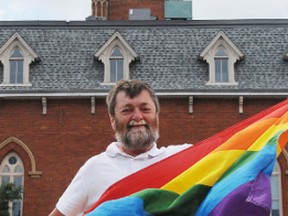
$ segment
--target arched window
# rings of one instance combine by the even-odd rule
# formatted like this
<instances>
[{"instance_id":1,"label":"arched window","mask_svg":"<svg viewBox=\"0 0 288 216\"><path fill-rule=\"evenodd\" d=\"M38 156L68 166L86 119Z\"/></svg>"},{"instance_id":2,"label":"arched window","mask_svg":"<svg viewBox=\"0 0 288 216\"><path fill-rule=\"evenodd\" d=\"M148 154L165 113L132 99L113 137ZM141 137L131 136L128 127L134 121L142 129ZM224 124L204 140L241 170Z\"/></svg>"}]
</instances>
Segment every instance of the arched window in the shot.
<instances>
[{"instance_id":1,"label":"arched window","mask_svg":"<svg viewBox=\"0 0 288 216\"><path fill-rule=\"evenodd\" d=\"M200 59L207 62L209 65L209 79L205 85L238 85L235 79L235 73L234 66L236 62L241 60L244 58L244 54L242 52L228 37L224 32L220 31L202 52L200 55Z\"/></svg>"},{"instance_id":2,"label":"arched window","mask_svg":"<svg viewBox=\"0 0 288 216\"><path fill-rule=\"evenodd\" d=\"M124 59L120 49L118 46L115 46L110 57L110 82L113 83L114 83L122 79L123 79L123 66Z\"/></svg>"},{"instance_id":3,"label":"arched window","mask_svg":"<svg viewBox=\"0 0 288 216\"><path fill-rule=\"evenodd\" d=\"M271 216L283 216L282 204L282 200L281 191L282 191L281 184L281 170L278 162L276 162L271 178L272 199L272 209Z\"/></svg>"},{"instance_id":4,"label":"arched window","mask_svg":"<svg viewBox=\"0 0 288 216\"><path fill-rule=\"evenodd\" d=\"M102 5L100 1L99 0L96 4L96 17L100 17L102 13L101 14L102 10Z\"/></svg>"},{"instance_id":5,"label":"arched window","mask_svg":"<svg viewBox=\"0 0 288 216\"><path fill-rule=\"evenodd\" d=\"M1 84L0 82L0 86L33 86L29 81L30 68L30 64L35 61L40 59L39 57L27 43L20 35L20 34L16 32L6 42L0 49L0 61L3 65L3 79Z\"/></svg>"},{"instance_id":6,"label":"arched window","mask_svg":"<svg viewBox=\"0 0 288 216\"><path fill-rule=\"evenodd\" d=\"M23 65L24 59L22 54L21 53L20 49L17 47L15 47L12 52L10 58L9 63L10 61L10 83L13 84L19 84L23 83Z\"/></svg>"},{"instance_id":7,"label":"arched window","mask_svg":"<svg viewBox=\"0 0 288 216\"><path fill-rule=\"evenodd\" d=\"M217 48L214 59L215 63L215 82L228 82L228 62L229 58L226 50L224 46L223 47L222 45Z\"/></svg>"},{"instance_id":8,"label":"arched window","mask_svg":"<svg viewBox=\"0 0 288 216\"><path fill-rule=\"evenodd\" d=\"M103 12L102 16L106 18L106 20L108 16L107 15L107 10L108 6L107 8L108 3L106 2L107 1L103 2Z\"/></svg>"},{"instance_id":9,"label":"arched window","mask_svg":"<svg viewBox=\"0 0 288 216\"><path fill-rule=\"evenodd\" d=\"M24 175L24 168L23 163L20 157L15 153L10 153L5 157L0 166L0 185L4 185L8 183L12 183L16 185L17 186L22 186L23 189ZM22 214L22 199L20 200L16 200L12 202L9 203L10 210L10 215L15 216L21 216Z\"/></svg>"},{"instance_id":10,"label":"arched window","mask_svg":"<svg viewBox=\"0 0 288 216\"><path fill-rule=\"evenodd\" d=\"M92 0L92 16L94 16L98 19L106 20L107 19L108 7L108 0Z\"/></svg>"},{"instance_id":11,"label":"arched window","mask_svg":"<svg viewBox=\"0 0 288 216\"><path fill-rule=\"evenodd\" d=\"M94 55L95 58L104 63L104 77L102 85L113 85L119 80L130 80L130 70L129 66L131 62L139 59L138 55L121 35L119 32L115 32L110 38Z\"/></svg>"}]
</instances>

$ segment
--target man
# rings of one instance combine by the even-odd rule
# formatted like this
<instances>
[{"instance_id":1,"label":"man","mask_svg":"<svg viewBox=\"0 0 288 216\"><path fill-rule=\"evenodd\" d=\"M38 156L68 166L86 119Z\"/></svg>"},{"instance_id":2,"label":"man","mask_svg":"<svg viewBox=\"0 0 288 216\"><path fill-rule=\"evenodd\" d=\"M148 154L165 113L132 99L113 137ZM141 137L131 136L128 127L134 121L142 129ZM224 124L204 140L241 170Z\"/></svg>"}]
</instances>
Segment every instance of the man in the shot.
<instances>
[{"instance_id":1,"label":"man","mask_svg":"<svg viewBox=\"0 0 288 216\"><path fill-rule=\"evenodd\" d=\"M60 216L65 215L67 216L81 214L92 206L96 202L109 186L121 179L190 146L188 144L157 148L156 142L159 137L159 119L160 105L154 91L147 83L136 80L131 80L127 81L121 80L111 90L106 99L111 125L114 131L117 142L113 142L107 147L106 151L89 159L80 169L56 205L50 216Z\"/></svg>"}]
</instances>

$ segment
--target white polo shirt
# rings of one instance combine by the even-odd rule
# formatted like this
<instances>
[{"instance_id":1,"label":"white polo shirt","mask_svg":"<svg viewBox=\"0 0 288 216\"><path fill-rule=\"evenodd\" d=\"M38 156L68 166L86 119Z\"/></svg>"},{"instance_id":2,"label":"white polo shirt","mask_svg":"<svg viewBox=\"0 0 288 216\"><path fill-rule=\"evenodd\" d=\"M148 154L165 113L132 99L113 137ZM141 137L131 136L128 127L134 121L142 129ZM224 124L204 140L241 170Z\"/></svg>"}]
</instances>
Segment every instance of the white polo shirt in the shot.
<instances>
[{"instance_id":1,"label":"white polo shirt","mask_svg":"<svg viewBox=\"0 0 288 216\"><path fill-rule=\"evenodd\" d=\"M192 145L188 144L178 145L173 145L166 147L157 148L156 142L153 147L153 148L146 152L135 157L132 156L120 151L115 142L113 142L107 147L106 151L89 159L80 169L66 190L60 198L56 205L56 207L60 212L66 216L74 216L87 210L96 202L109 186L123 178L171 155L185 149Z\"/></svg>"}]
</instances>

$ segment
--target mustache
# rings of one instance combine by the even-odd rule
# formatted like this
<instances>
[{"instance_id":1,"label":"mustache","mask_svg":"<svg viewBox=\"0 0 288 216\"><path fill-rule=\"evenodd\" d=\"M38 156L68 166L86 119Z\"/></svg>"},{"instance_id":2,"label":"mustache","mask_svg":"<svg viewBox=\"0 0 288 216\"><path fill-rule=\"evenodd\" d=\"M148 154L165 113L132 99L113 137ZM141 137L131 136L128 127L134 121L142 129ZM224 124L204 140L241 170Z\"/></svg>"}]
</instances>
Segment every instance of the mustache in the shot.
<instances>
[{"instance_id":1,"label":"mustache","mask_svg":"<svg viewBox=\"0 0 288 216\"><path fill-rule=\"evenodd\" d=\"M134 121L136 120L131 120L128 125L128 127L141 126L149 127L149 126L145 120L142 120L138 122Z\"/></svg>"}]
</instances>

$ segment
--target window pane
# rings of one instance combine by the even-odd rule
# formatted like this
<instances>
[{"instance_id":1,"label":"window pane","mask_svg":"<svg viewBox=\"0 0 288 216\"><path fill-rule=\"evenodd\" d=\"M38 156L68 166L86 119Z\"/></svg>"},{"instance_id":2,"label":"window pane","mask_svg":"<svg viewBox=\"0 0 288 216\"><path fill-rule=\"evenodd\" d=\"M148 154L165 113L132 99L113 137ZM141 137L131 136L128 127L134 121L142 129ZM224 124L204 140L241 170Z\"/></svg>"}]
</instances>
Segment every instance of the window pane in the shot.
<instances>
[{"instance_id":1,"label":"window pane","mask_svg":"<svg viewBox=\"0 0 288 216\"><path fill-rule=\"evenodd\" d=\"M279 201L272 201L272 209L279 209Z\"/></svg>"},{"instance_id":2,"label":"window pane","mask_svg":"<svg viewBox=\"0 0 288 216\"><path fill-rule=\"evenodd\" d=\"M21 60L22 61L17 61L18 63L18 70L17 73L18 71L17 76L17 83L23 83L23 61Z\"/></svg>"},{"instance_id":3,"label":"window pane","mask_svg":"<svg viewBox=\"0 0 288 216\"><path fill-rule=\"evenodd\" d=\"M12 215L15 216L20 216L21 214L21 201L19 200L17 200L13 202L12 211Z\"/></svg>"},{"instance_id":4,"label":"window pane","mask_svg":"<svg viewBox=\"0 0 288 216\"><path fill-rule=\"evenodd\" d=\"M10 60L10 83L14 83L12 84L19 83L23 83L23 60Z\"/></svg>"},{"instance_id":5,"label":"window pane","mask_svg":"<svg viewBox=\"0 0 288 216\"><path fill-rule=\"evenodd\" d=\"M17 161L16 157L13 156L8 159L10 160L8 160L11 165L13 165L17 163Z\"/></svg>"},{"instance_id":6,"label":"window pane","mask_svg":"<svg viewBox=\"0 0 288 216\"><path fill-rule=\"evenodd\" d=\"M13 183L17 186L21 186L22 184L22 176L14 176L14 182Z\"/></svg>"},{"instance_id":7,"label":"window pane","mask_svg":"<svg viewBox=\"0 0 288 216\"><path fill-rule=\"evenodd\" d=\"M278 180L278 176L273 176L272 174L271 178L271 182L272 198L274 199L278 199L279 197L279 192L278 187L279 189Z\"/></svg>"},{"instance_id":8,"label":"window pane","mask_svg":"<svg viewBox=\"0 0 288 216\"><path fill-rule=\"evenodd\" d=\"M22 167L20 166L18 166L16 167L14 172L17 173L22 173Z\"/></svg>"},{"instance_id":9,"label":"window pane","mask_svg":"<svg viewBox=\"0 0 288 216\"><path fill-rule=\"evenodd\" d=\"M123 60L117 60L117 81L123 79Z\"/></svg>"},{"instance_id":10,"label":"window pane","mask_svg":"<svg viewBox=\"0 0 288 216\"><path fill-rule=\"evenodd\" d=\"M222 62L222 82L228 82L228 61L227 59L223 59Z\"/></svg>"},{"instance_id":11,"label":"window pane","mask_svg":"<svg viewBox=\"0 0 288 216\"><path fill-rule=\"evenodd\" d=\"M215 81L217 82L221 82L221 61L219 59L215 59Z\"/></svg>"},{"instance_id":12,"label":"window pane","mask_svg":"<svg viewBox=\"0 0 288 216\"><path fill-rule=\"evenodd\" d=\"M111 56L115 57L116 56L122 57L122 55L119 47L116 46L114 49L114 50Z\"/></svg>"},{"instance_id":13,"label":"window pane","mask_svg":"<svg viewBox=\"0 0 288 216\"><path fill-rule=\"evenodd\" d=\"M10 182L10 176L2 176L1 185L4 185Z\"/></svg>"},{"instance_id":14,"label":"window pane","mask_svg":"<svg viewBox=\"0 0 288 216\"><path fill-rule=\"evenodd\" d=\"M280 211L278 210L272 209L272 216L280 216Z\"/></svg>"},{"instance_id":15,"label":"window pane","mask_svg":"<svg viewBox=\"0 0 288 216\"><path fill-rule=\"evenodd\" d=\"M17 67L16 63L17 65L16 61L10 61L10 83L16 83L16 65Z\"/></svg>"},{"instance_id":16,"label":"window pane","mask_svg":"<svg viewBox=\"0 0 288 216\"><path fill-rule=\"evenodd\" d=\"M110 68L111 66L110 70L111 68L110 78L110 82L116 82L116 74L117 76L116 67L116 60L110 60Z\"/></svg>"},{"instance_id":17,"label":"window pane","mask_svg":"<svg viewBox=\"0 0 288 216\"><path fill-rule=\"evenodd\" d=\"M227 57L228 56L226 50L223 46L220 46L217 50L215 56Z\"/></svg>"},{"instance_id":18,"label":"window pane","mask_svg":"<svg viewBox=\"0 0 288 216\"><path fill-rule=\"evenodd\" d=\"M8 166L7 165L2 168L2 173L10 173L10 170Z\"/></svg>"},{"instance_id":19,"label":"window pane","mask_svg":"<svg viewBox=\"0 0 288 216\"><path fill-rule=\"evenodd\" d=\"M21 53L19 48L17 46L13 51L11 57L15 58L16 56L16 58L23 57Z\"/></svg>"},{"instance_id":20,"label":"window pane","mask_svg":"<svg viewBox=\"0 0 288 216\"><path fill-rule=\"evenodd\" d=\"M228 82L228 59L218 58L220 59L216 58L218 59L215 59L215 82Z\"/></svg>"}]
</instances>

